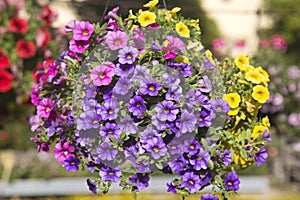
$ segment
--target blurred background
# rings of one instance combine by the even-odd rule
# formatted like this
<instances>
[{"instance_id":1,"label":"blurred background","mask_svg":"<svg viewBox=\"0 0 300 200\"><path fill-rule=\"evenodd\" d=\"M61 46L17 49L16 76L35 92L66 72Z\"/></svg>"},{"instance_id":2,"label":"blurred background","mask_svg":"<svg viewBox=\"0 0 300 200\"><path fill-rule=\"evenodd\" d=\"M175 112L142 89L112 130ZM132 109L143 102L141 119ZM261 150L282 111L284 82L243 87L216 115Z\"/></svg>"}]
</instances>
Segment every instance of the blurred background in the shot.
<instances>
[{"instance_id":1,"label":"blurred background","mask_svg":"<svg viewBox=\"0 0 300 200\"><path fill-rule=\"evenodd\" d=\"M254 185L263 179L260 192L242 190L242 195L235 199L281 199L281 192L286 199L299 199L300 183L300 53L300 0L165 0L169 9L177 6L182 8L182 14L186 17L199 18L202 35L201 41L205 47L211 50L216 57L221 59L225 56L235 56L239 53L249 54L254 58L255 66L260 65L269 72L271 97L268 102L261 110L261 116L268 115L271 123L272 142L268 147L269 156L268 162L261 167L253 169L249 168L240 174L244 177L254 177ZM58 164L51 154L41 153L36 153L35 146L30 139L35 135L30 131L29 121L31 116L35 111L30 102L31 85L38 80L36 73L43 65L43 61L54 59L66 48L67 40L64 30L65 24L73 19L101 22L106 11L119 5L122 16L126 16L129 9L137 10L149 0L4 0L0 0L0 178L0 198L2 190L18 180L49 180L56 178L84 177L90 175L83 172L79 173L66 173L63 168ZM14 29L10 22L13 17L16 21L23 17L29 19L28 25L24 22L22 26L25 31ZM172 195L157 195L156 199L179 199L179 197ZM113 195L102 199L123 199L132 197ZM28 55L20 50L20 45L24 45L32 51ZM69 199L75 199L94 198L88 196L73 196ZM23 196L16 193L10 196ZM87 189L81 193L89 194ZM154 197L144 195L145 199ZM60 193L61 198L68 198ZM191 197L190 199L199 199L199 197ZM287 196L286 191L292 191Z\"/></svg>"}]
</instances>

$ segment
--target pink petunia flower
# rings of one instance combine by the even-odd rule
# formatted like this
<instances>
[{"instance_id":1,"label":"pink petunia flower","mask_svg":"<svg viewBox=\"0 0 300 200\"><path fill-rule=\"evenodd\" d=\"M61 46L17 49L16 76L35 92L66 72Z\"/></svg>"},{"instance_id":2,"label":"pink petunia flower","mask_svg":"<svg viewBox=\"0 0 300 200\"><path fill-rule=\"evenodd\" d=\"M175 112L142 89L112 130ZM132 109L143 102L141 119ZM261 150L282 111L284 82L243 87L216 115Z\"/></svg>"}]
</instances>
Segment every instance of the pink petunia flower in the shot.
<instances>
[{"instance_id":1,"label":"pink petunia flower","mask_svg":"<svg viewBox=\"0 0 300 200\"><path fill-rule=\"evenodd\" d=\"M218 39L214 39L212 42L213 50L216 51L220 51L224 46L225 48L225 44L226 45L224 40L221 38L216 38Z\"/></svg>"},{"instance_id":2,"label":"pink petunia flower","mask_svg":"<svg viewBox=\"0 0 300 200\"><path fill-rule=\"evenodd\" d=\"M106 43L109 47L111 50L115 50L120 49L126 46L127 46L128 39L128 35L124 32L118 31L112 31L114 32L109 32L106 37Z\"/></svg>"},{"instance_id":3,"label":"pink petunia flower","mask_svg":"<svg viewBox=\"0 0 300 200\"><path fill-rule=\"evenodd\" d=\"M115 74L114 67L115 69L115 65L113 63L109 62L104 62L104 63L99 66L98 66L91 71L91 75L90 76L95 86L108 85L111 83L112 79L112 78Z\"/></svg>"},{"instance_id":4,"label":"pink petunia flower","mask_svg":"<svg viewBox=\"0 0 300 200\"><path fill-rule=\"evenodd\" d=\"M73 38L76 40L89 40L90 37L94 31L94 26L88 22L86 21L81 21L80 23L76 24L73 30L73 35L74 33Z\"/></svg>"},{"instance_id":5,"label":"pink petunia flower","mask_svg":"<svg viewBox=\"0 0 300 200\"><path fill-rule=\"evenodd\" d=\"M89 46L89 41L87 40L88 41L82 40L75 40L74 38L70 40L69 45L69 49L75 53L83 53Z\"/></svg>"},{"instance_id":6,"label":"pink petunia flower","mask_svg":"<svg viewBox=\"0 0 300 200\"><path fill-rule=\"evenodd\" d=\"M54 105L50 99L49 98L45 98L40 101L38 106L37 107L37 115L42 118L42 117L47 118L48 118L51 112L54 107Z\"/></svg>"},{"instance_id":7,"label":"pink petunia flower","mask_svg":"<svg viewBox=\"0 0 300 200\"><path fill-rule=\"evenodd\" d=\"M56 144L54 148L54 156L57 160L59 163L63 164L67 157L74 155L71 153L75 151L75 150L74 146L68 142L63 143L61 142L60 142Z\"/></svg>"}]
</instances>

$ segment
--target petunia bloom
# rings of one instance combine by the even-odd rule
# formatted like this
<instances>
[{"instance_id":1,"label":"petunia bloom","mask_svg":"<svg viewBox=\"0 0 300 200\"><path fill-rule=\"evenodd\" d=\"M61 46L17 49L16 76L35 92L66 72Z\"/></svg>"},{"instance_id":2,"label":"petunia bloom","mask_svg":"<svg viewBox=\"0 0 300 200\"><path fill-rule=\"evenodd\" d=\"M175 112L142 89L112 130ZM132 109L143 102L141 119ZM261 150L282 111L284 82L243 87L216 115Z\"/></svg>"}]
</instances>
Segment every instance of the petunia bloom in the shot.
<instances>
[{"instance_id":1,"label":"petunia bloom","mask_svg":"<svg viewBox=\"0 0 300 200\"><path fill-rule=\"evenodd\" d=\"M93 84L96 86L108 85L111 83L112 79L112 78L115 74L114 69L114 64L110 63L104 63L96 67L91 71L91 75L90 76L93 81Z\"/></svg>"},{"instance_id":2,"label":"petunia bloom","mask_svg":"<svg viewBox=\"0 0 300 200\"><path fill-rule=\"evenodd\" d=\"M109 32L106 36L105 39L106 44L108 45L111 50L115 50L123 48L126 46L127 46L127 44L129 37L126 33L118 30L118 31Z\"/></svg>"},{"instance_id":3,"label":"petunia bloom","mask_svg":"<svg viewBox=\"0 0 300 200\"><path fill-rule=\"evenodd\" d=\"M228 191L232 190L236 191L239 190L240 181L238 176L236 172L237 171L231 171L233 172L229 172L227 176L224 179L225 186Z\"/></svg>"},{"instance_id":4,"label":"petunia bloom","mask_svg":"<svg viewBox=\"0 0 300 200\"><path fill-rule=\"evenodd\" d=\"M25 59L33 57L35 55L36 51L34 44L35 43L30 42L27 42L21 39L17 41L17 48L16 46L17 55L22 58L27 58Z\"/></svg>"},{"instance_id":5,"label":"petunia bloom","mask_svg":"<svg viewBox=\"0 0 300 200\"><path fill-rule=\"evenodd\" d=\"M0 48L0 70L4 69L9 68L11 64L10 65L10 60L8 56L9 55L6 55Z\"/></svg>"},{"instance_id":6,"label":"petunia bloom","mask_svg":"<svg viewBox=\"0 0 300 200\"><path fill-rule=\"evenodd\" d=\"M37 115L42 118L48 118L50 114L54 107L54 103L50 100L52 99L47 98L43 98L39 103L37 107Z\"/></svg>"},{"instance_id":7,"label":"petunia bloom","mask_svg":"<svg viewBox=\"0 0 300 200\"><path fill-rule=\"evenodd\" d=\"M19 17L15 17L15 18L10 19L8 27L8 30L15 33L25 34L28 30L28 22L26 20Z\"/></svg>"},{"instance_id":8,"label":"petunia bloom","mask_svg":"<svg viewBox=\"0 0 300 200\"><path fill-rule=\"evenodd\" d=\"M87 21L82 21L75 25L75 26L73 30L73 35L74 33L73 38L76 40L89 40L90 37L94 31L94 26Z\"/></svg>"},{"instance_id":9,"label":"petunia bloom","mask_svg":"<svg viewBox=\"0 0 300 200\"><path fill-rule=\"evenodd\" d=\"M12 86L12 82L14 78L12 74L11 74L5 70L0 70L0 92L4 93L9 91L10 89L11 91Z\"/></svg>"}]
</instances>

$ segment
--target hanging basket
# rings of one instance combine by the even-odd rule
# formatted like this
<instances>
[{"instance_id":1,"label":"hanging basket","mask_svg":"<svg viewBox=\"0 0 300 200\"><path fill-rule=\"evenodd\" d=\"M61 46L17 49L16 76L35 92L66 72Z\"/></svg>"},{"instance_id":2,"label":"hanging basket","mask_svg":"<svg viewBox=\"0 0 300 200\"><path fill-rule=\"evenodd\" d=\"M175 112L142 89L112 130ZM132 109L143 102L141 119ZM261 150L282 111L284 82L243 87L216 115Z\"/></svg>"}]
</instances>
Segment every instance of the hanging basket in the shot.
<instances>
[{"instance_id":1,"label":"hanging basket","mask_svg":"<svg viewBox=\"0 0 300 200\"><path fill-rule=\"evenodd\" d=\"M257 118L257 113L262 104L268 99L268 74L262 69L250 65L248 56L242 55L235 59L229 57L222 62L215 60L210 52L203 47L200 39L201 35L198 20L185 18L179 14L180 8L176 7L171 10L158 8L158 0L154 0L144 5L146 10L140 10L136 13L130 12L126 19L119 17L117 12L119 8L115 8L106 15L104 24L92 24L87 21L72 21L65 28L72 35L68 49L53 64L48 66L46 75L40 83L33 88L32 99L37 109L37 114L31 120L33 130L38 133L32 140L36 142L38 150L49 151L51 145L54 145L54 156L67 171L77 171L80 165L99 177L87 180L88 188L94 193L107 193L112 183L117 183L125 190L130 190L134 193L148 188L151 173L159 171L164 174L174 174L174 180L166 184L166 190L186 196L199 191L208 186L214 186L212 192L220 191L224 199L229 194L238 191L240 183L237 171L255 164L260 165L265 162L267 155L264 144L270 140L268 117L261 120ZM206 194L200 199L219 199L212 194Z\"/></svg>"}]
</instances>

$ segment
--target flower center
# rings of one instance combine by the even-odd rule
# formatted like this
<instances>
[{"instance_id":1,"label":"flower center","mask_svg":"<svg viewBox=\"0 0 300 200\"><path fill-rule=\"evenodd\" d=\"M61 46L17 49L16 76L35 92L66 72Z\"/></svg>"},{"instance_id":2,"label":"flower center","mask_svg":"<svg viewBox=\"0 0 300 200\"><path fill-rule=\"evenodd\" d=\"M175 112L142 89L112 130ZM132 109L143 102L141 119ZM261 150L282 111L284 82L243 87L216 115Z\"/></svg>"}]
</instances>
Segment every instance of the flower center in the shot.
<instances>
[{"instance_id":1,"label":"flower center","mask_svg":"<svg viewBox=\"0 0 300 200\"><path fill-rule=\"evenodd\" d=\"M155 89L156 88L152 85L151 85L147 88L151 91L154 91Z\"/></svg>"},{"instance_id":2,"label":"flower center","mask_svg":"<svg viewBox=\"0 0 300 200\"><path fill-rule=\"evenodd\" d=\"M84 35L88 35L88 30L85 30L81 33Z\"/></svg>"},{"instance_id":3,"label":"flower center","mask_svg":"<svg viewBox=\"0 0 300 200\"><path fill-rule=\"evenodd\" d=\"M110 128L107 132L108 134L112 134L113 132L112 128L111 130Z\"/></svg>"},{"instance_id":4,"label":"flower center","mask_svg":"<svg viewBox=\"0 0 300 200\"><path fill-rule=\"evenodd\" d=\"M131 59L132 57L132 56L129 52L126 56L127 59Z\"/></svg>"},{"instance_id":5,"label":"flower center","mask_svg":"<svg viewBox=\"0 0 300 200\"><path fill-rule=\"evenodd\" d=\"M165 108L164 111L165 113L169 113L171 111L167 108Z\"/></svg>"},{"instance_id":6,"label":"flower center","mask_svg":"<svg viewBox=\"0 0 300 200\"><path fill-rule=\"evenodd\" d=\"M153 151L156 153L160 152L159 151L159 148L157 147L153 147Z\"/></svg>"},{"instance_id":7,"label":"flower center","mask_svg":"<svg viewBox=\"0 0 300 200\"><path fill-rule=\"evenodd\" d=\"M188 182L190 185L194 185L194 181L193 180L189 180Z\"/></svg>"},{"instance_id":8,"label":"flower center","mask_svg":"<svg viewBox=\"0 0 300 200\"><path fill-rule=\"evenodd\" d=\"M189 148L193 150L195 149L195 146L194 145L190 145Z\"/></svg>"},{"instance_id":9,"label":"flower center","mask_svg":"<svg viewBox=\"0 0 300 200\"><path fill-rule=\"evenodd\" d=\"M111 109L109 109L108 112L108 114L113 114L113 110Z\"/></svg>"},{"instance_id":10,"label":"flower center","mask_svg":"<svg viewBox=\"0 0 300 200\"><path fill-rule=\"evenodd\" d=\"M49 112L50 111L50 107L48 105L46 108L46 112Z\"/></svg>"},{"instance_id":11,"label":"flower center","mask_svg":"<svg viewBox=\"0 0 300 200\"><path fill-rule=\"evenodd\" d=\"M98 120L94 119L92 123L95 124L99 123L98 122Z\"/></svg>"},{"instance_id":12,"label":"flower center","mask_svg":"<svg viewBox=\"0 0 300 200\"><path fill-rule=\"evenodd\" d=\"M220 111L222 111L222 106L217 106L216 109Z\"/></svg>"},{"instance_id":13,"label":"flower center","mask_svg":"<svg viewBox=\"0 0 300 200\"><path fill-rule=\"evenodd\" d=\"M136 107L140 107L142 105L140 103L136 103Z\"/></svg>"},{"instance_id":14,"label":"flower center","mask_svg":"<svg viewBox=\"0 0 300 200\"><path fill-rule=\"evenodd\" d=\"M115 46L116 45L122 44L121 43L120 39L116 39L114 42Z\"/></svg>"},{"instance_id":15,"label":"flower center","mask_svg":"<svg viewBox=\"0 0 300 200\"><path fill-rule=\"evenodd\" d=\"M234 184L230 181L226 183L228 184L226 185L232 186Z\"/></svg>"},{"instance_id":16,"label":"flower center","mask_svg":"<svg viewBox=\"0 0 300 200\"><path fill-rule=\"evenodd\" d=\"M108 174L109 175L114 175L114 172L113 171L109 171Z\"/></svg>"},{"instance_id":17,"label":"flower center","mask_svg":"<svg viewBox=\"0 0 300 200\"><path fill-rule=\"evenodd\" d=\"M105 73L100 73L99 76L99 78L104 78L106 76Z\"/></svg>"}]
</instances>

